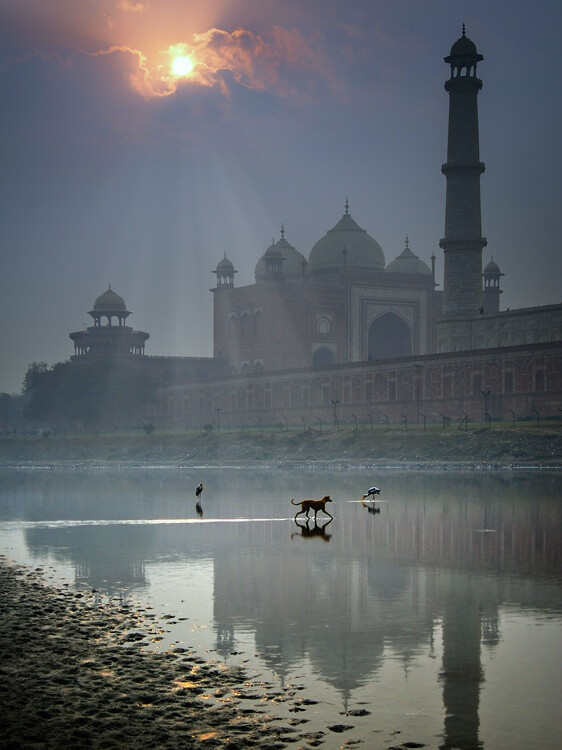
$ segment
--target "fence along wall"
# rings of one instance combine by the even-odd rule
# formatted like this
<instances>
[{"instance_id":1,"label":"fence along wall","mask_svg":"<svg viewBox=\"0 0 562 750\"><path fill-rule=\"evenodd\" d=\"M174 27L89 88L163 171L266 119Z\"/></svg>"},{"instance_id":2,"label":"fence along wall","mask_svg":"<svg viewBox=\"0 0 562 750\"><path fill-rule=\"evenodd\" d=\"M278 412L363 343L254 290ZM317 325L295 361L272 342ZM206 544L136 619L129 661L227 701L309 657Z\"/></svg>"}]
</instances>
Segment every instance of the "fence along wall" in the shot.
<instances>
[{"instance_id":1,"label":"fence along wall","mask_svg":"<svg viewBox=\"0 0 562 750\"><path fill-rule=\"evenodd\" d=\"M181 385L160 389L157 404L144 414L163 428L196 428L206 424L229 428L275 424L316 427L336 423L366 424L385 420L413 422L424 418L429 422L438 422L445 418L459 420L466 416L471 421L484 421L487 412L493 420L562 416L562 342L433 355L382 362L339 365L323 369L286 371L275 374L255 374L244 377L222 378L197 384Z\"/></svg>"}]
</instances>

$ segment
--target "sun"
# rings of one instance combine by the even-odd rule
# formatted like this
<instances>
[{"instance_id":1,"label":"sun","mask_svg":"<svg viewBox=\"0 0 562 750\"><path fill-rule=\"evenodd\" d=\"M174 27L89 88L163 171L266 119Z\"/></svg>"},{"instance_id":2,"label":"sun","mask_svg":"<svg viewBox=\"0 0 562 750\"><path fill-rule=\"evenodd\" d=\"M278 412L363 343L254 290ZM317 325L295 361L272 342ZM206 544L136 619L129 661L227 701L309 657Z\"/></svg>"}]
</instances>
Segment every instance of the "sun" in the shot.
<instances>
[{"instance_id":1,"label":"sun","mask_svg":"<svg viewBox=\"0 0 562 750\"><path fill-rule=\"evenodd\" d=\"M182 77L190 75L194 68L194 64L190 57L186 55L177 55L173 60L171 70L172 74L178 77Z\"/></svg>"}]
</instances>

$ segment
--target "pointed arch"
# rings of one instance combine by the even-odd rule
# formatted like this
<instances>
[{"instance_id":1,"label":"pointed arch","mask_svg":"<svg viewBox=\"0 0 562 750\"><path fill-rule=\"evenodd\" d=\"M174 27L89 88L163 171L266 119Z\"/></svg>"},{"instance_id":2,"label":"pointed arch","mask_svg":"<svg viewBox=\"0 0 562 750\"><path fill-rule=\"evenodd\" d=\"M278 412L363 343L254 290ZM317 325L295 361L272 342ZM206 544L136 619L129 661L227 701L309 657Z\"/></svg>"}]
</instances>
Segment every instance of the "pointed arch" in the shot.
<instances>
[{"instance_id":1,"label":"pointed arch","mask_svg":"<svg viewBox=\"0 0 562 750\"><path fill-rule=\"evenodd\" d=\"M312 363L314 368L318 368L327 366L331 365L335 363L335 355L333 351L327 347L324 346L319 348L315 351L313 355L313 359Z\"/></svg>"},{"instance_id":2,"label":"pointed arch","mask_svg":"<svg viewBox=\"0 0 562 750\"><path fill-rule=\"evenodd\" d=\"M368 330L368 360L374 360L410 356L412 355L412 338L409 325L399 316L391 310L374 319Z\"/></svg>"}]
</instances>

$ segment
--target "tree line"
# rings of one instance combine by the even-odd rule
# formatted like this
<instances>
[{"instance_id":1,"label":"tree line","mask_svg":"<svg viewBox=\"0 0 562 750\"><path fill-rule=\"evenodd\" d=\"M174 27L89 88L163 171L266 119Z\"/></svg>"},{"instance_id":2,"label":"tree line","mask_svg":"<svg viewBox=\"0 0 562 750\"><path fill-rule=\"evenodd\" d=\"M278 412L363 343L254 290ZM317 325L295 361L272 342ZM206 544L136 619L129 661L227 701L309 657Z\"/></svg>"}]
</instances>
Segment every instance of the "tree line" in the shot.
<instances>
[{"instance_id":1,"label":"tree line","mask_svg":"<svg viewBox=\"0 0 562 750\"><path fill-rule=\"evenodd\" d=\"M119 426L141 420L144 407L156 400L156 383L147 373L128 364L111 358L97 358L84 362L60 362L50 366L43 362L34 362L28 366L23 383L23 393L25 397L24 414L28 419L48 425L64 423L71 428L82 428L88 430Z\"/></svg>"}]
</instances>

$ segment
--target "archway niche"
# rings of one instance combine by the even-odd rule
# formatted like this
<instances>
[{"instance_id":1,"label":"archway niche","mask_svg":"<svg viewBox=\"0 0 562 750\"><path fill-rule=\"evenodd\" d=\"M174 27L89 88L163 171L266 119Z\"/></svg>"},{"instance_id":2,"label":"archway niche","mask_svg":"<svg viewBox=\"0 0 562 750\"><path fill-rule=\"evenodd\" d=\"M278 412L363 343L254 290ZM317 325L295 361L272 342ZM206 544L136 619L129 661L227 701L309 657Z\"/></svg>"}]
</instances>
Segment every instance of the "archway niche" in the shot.
<instances>
[{"instance_id":1,"label":"archway niche","mask_svg":"<svg viewBox=\"0 0 562 750\"><path fill-rule=\"evenodd\" d=\"M389 311L375 319L369 328L368 335L368 360L377 360L408 356L412 356L412 339L409 326L404 320L394 313Z\"/></svg>"},{"instance_id":2,"label":"archway niche","mask_svg":"<svg viewBox=\"0 0 562 750\"><path fill-rule=\"evenodd\" d=\"M335 363L335 356L333 351L327 347L321 347L315 351L313 355L313 359L312 363L314 368L318 368L327 366L331 365Z\"/></svg>"}]
</instances>

